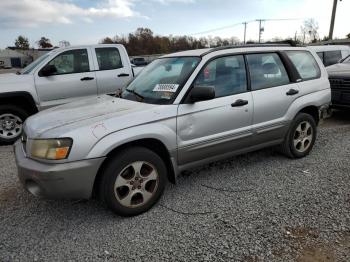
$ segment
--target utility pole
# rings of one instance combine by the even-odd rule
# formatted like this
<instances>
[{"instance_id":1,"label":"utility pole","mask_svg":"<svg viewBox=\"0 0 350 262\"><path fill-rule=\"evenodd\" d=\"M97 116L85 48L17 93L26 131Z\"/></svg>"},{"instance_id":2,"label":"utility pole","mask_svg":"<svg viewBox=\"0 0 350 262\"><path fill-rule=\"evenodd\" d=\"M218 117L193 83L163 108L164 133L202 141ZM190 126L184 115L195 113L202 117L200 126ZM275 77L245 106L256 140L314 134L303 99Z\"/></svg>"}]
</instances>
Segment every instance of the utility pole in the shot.
<instances>
[{"instance_id":1,"label":"utility pole","mask_svg":"<svg viewBox=\"0 0 350 262\"><path fill-rule=\"evenodd\" d=\"M332 40L333 36L334 27L336 14L338 0L334 0L332 14L330 27L329 34L329 40ZM341 1L343 0L339 0Z\"/></svg>"},{"instance_id":2,"label":"utility pole","mask_svg":"<svg viewBox=\"0 0 350 262\"><path fill-rule=\"evenodd\" d=\"M262 28L262 22L266 20L260 19L255 20L259 22L259 43L261 43L261 39L262 33L264 30L264 28Z\"/></svg>"},{"instance_id":3,"label":"utility pole","mask_svg":"<svg viewBox=\"0 0 350 262\"><path fill-rule=\"evenodd\" d=\"M244 28L244 44L246 44L246 32L247 26L247 22L243 22Z\"/></svg>"}]
</instances>

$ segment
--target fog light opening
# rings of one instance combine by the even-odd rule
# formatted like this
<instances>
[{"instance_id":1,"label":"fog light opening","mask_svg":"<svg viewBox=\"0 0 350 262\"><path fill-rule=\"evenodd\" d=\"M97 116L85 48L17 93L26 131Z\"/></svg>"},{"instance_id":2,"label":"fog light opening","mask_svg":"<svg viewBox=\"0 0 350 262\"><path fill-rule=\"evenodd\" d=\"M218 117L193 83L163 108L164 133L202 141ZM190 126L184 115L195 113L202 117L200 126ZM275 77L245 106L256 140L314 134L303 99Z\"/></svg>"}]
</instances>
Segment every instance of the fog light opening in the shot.
<instances>
[{"instance_id":1,"label":"fog light opening","mask_svg":"<svg viewBox=\"0 0 350 262\"><path fill-rule=\"evenodd\" d=\"M28 180L28 182L27 180L25 186L28 191L35 196L40 197L42 195L42 191L40 187L37 183L32 180Z\"/></svg>"}]
</instances>

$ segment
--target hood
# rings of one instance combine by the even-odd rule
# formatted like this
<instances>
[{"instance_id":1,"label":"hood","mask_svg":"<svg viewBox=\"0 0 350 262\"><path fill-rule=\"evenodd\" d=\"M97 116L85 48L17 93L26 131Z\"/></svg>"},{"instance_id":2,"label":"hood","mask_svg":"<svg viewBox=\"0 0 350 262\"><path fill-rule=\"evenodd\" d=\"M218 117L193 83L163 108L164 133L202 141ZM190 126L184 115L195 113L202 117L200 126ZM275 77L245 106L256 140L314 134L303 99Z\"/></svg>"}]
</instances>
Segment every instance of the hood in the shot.
<instances>
[{"instance_id":1,"label":"hood","mask_svg":"<svg viewBox=\"0 0 350 262\"><path fill-rule=\"evenodd\" d=\"M335 64L331 66L327 67L326 67L328 74L330 77L337 76L350 76L350 64L348 63L338 63L340 64Z\"/></svg>"},{"instance_id":2,"label":"hood","mask_svg":"<svg viewBox=\"0 0 350 262\"><path fill-rule=\"evenodd\" d=\"M4 74L0 74L0 92L1 90L2 85L16 84L21 83L25 83L29 81L33 81L33 76L29 74L23 75L19 75L12 73L8 73ZM18 85L17 88L20 88Z\"/></svg>"},{"instance_id":3,"label":"hood","mask_svg":"<svg viewBox=\"0 0 350 262\"><path fill-rule=\"evenodd\" d=\"M147 121L144 116L140 116L151 110L161 106L142 103L117 98L106 95L99 97L91 98L63 105L43 111L27 119L25 126L25 131L29 137L42 137L43 133L50 135L62 136L62 134L72 131L82 127L92 127L96 125L108 125L115 131L135 124L135 120L143 122Z\"/></svg>"}]
</instances>

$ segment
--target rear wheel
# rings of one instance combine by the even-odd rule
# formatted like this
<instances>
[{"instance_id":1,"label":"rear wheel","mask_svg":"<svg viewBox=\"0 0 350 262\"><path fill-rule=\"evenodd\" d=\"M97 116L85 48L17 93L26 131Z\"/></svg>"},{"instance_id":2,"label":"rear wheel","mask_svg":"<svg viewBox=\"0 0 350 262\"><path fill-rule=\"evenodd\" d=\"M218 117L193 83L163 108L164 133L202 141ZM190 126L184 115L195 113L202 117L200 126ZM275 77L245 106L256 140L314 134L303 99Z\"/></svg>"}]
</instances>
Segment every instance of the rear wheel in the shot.
<instances>
[{"instance_id":1,"label":"rear wheel","mask_svg":"<svg viewBox=\"0 0 350 262\"><path fill-rule=\"evenodd\" d=\"M2 105L4 106L0 106L0 143L10 144L14 142L21 136L23 129L23 124L28 115L24 110L16 106L8 105Z\"/></svg>"},{"instance_id":2,"label":"rear wheel","mask_svg":"<svg viewBox=\"0 0 350 262\"><path fill-rule=\"evenodd\" d=\"M150 209L158 200L162 194L167 180L167 169L162 159L155 153L147 148L137 147L132 147L121 152L117 155L111 158L105 169L100 185L100 197L107 205L111 209L116 213L123 216L133 216L138 215Z\"/></svg>"},{"instance_id":3,"label":"rear wheel","mask_svg":"<svg viewBox=\"0 0 350 262\"><path fill-rule=\"evenodd\" d=\"M282 145L282 152L287 156L291 158L300 158L304 157L310 153L314 145L316 139L317 133L317 128L316 123L314 119L311 115L303 113L299 113L293 121L291 125L290 129Z\"/></svg>"}]
</instances>

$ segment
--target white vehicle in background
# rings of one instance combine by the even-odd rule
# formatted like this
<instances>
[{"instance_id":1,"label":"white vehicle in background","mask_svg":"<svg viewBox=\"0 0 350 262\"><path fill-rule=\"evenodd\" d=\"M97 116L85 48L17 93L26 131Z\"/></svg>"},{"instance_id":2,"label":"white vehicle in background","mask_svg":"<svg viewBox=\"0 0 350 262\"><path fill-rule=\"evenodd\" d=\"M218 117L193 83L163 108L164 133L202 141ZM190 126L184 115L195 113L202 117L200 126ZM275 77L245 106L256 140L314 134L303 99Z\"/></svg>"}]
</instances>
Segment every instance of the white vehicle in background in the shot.
<instances>
[{"instance_id":1,"label":"white vehicle in background","mask_svg":"<svg viewBox=\"0 0 350 262\"><path fill-rule=\"evenodd\" d=\"M318 46L308 46L309 49L315 51L322 61L325 66L330 66L337 63L341 60L345 58L350 55L350 47L345 45L320 45Z\"/></svg>"},{"instance_id":2,"label":"white vehicle in background","mask_svg":"<svg viewBox=\"0 0 350 262\"><path fill-rule=\"evenodd\" d=\"M142 69L141 67L133 67L130 62L126 49L122 45L115 44L111 45L100 45L68 47L56 49L44 55L16 74L4 74L0 75L0 142L11 143L18 139L22 132L22 126L24 121L27 117L45 109L77 100L81 100L82 98L114 93L119 89L123 89Z\"/></svg>"}]
</instances>

